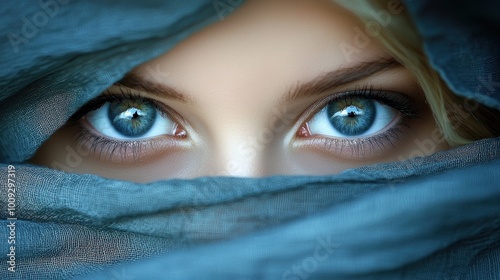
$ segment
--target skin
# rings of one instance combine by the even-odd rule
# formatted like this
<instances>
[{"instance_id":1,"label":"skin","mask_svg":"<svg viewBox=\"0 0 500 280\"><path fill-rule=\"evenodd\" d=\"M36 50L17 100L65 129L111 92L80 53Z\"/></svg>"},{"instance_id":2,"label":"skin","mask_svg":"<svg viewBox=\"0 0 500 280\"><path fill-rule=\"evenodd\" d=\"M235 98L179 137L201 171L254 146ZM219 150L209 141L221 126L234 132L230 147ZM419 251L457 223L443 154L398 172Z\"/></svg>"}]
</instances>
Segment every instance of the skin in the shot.
<instances>
[{"instance_id":1,"label":"skin","mask_svg":"<svg viewBox=\"0 0 500 280\"><path fill-rule=\"evenodd\" d=\"M387 69L360 80L340 85L330 90L289 102L282 102L289 90L298 84L308 82L326 73L381 58L390 58L389 53L374 39L355 56L345 56L340 43L355 44L354 26L365 26L356 17L330 1L291 0L255 1L249 1L227 18L196 33L165 54L134 69L133 73L148 81L171 87L185 96L186 102L157 96L141 90L140 95L159 101L174 110L187 137L160 136L149 142L139 154L107 154L92 152L88 144L78 142L73 135L81 128L68 126L60 129L41 147L31 162L76 173L91 173L106 177L141 182L146 182L170 178L188 178L211 175L257 177L281 174L334 174L350 168L376 163L403 160L415 155L424 156L447 148L446 144L435 144L425 148L416 144L429 140L436 129L436 124L411 73L402 66ZM319 109L310 106L335 94L365 87L406 94L414 100L414 106L420 108L418 118L405 121L397 138L384 142L384 148L363 146L364 154L358 153L356 147L328 150L311 137L297 137L297 132ZM110 91L121 93L115 85Z\"/></svg>"}]
</instances>

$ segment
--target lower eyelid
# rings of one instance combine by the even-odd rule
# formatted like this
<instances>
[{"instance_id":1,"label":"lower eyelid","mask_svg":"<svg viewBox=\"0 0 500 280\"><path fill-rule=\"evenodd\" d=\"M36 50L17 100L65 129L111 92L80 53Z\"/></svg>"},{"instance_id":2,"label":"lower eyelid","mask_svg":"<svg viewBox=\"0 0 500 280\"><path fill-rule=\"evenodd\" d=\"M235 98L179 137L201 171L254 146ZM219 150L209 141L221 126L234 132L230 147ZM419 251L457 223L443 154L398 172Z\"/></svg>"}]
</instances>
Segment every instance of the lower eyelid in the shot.
<instances>
[{"instance_id":1,"label":"lower eyelid","mask_svg":"<svg viewBox=\"0 0 500 280\"><path fill-rule=\"evenodd\" d=\"M106 161L110 163L130 164L147 159L160 158L166 154L190 148L192 146L192 142L185 138L181 138L170 136L164 136L134 141L127 141L115 140L100 136L90 131L80 123L71 126L74 130L73 137L73 146L77 147L80 152L92 158L102 161Z\"/></svg>"},{"instance_id":2,"label":"lower eyelid","mask_svg":"<svg viewBox=\"0 0 500 280\"><path fill-rule=\"evenodd\" d=\"M397 145L402 142L405 137L405 133L409 128L409 126L401 120L400 123L396 124L383 133L368 137L360 138L339 138L325 137L316 135L311 137L305 138L296 137L293 143L292 147L296 149L305 149L317 152L323 154L327 153L337 158L341 158L349 160L365 160L368 158L373 158L382 156L387 154L388 151L396 149Z\"/></svg>"}]
</instances>

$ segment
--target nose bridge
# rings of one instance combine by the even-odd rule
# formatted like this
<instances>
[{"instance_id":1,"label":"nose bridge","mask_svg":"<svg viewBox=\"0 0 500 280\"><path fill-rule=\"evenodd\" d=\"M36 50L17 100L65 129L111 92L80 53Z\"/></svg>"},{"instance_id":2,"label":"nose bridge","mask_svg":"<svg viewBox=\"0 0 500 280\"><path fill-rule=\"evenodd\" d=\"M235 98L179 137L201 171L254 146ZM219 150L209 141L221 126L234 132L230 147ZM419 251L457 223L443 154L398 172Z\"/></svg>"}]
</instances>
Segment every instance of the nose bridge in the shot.
<instances>
[{"instance_id":1,"label":"nose bridge","mask_svg":"<svg viewBox=\"0 0 500 280\"><path fill-rule=\"evenodd\" d=\"M285 137L287 128L293 121L284 106L277 108L276 104L259 113L253 110L241 110L239 114L234 114L230 119L225 121L223 125L210 127L211 150L210 153L212 157L208 165L212 168L216 167L216 174L221 175L252 177L261 177L272 173L279 168L272 165L284 160L279 151L283 151L282 142ZM219 123L218 121L212 120L210 124Z\"/></svg>"},{"instance_id":2,"label":"nose bridge","mask_svg":"<svg viewBox=\"0 0 500 280\"><path fill-rule=\"evenodd\" d=\"M262 94L257 96L248 90L250 84L255 82L251 79L243 79L239 81L234 81L219 86L214 90L217 94L203 96L199 98L204 106L199 108L197 113L202 117L205 130L204 137L207 143L209 158L205 165L210 174L227 176L250 177L261 177L270 173L267 164L272 156L273 148L280 135L284 130L284 126L279 121L275 121L277 113L275 111L276 103L271 94L275 89L261 85L258 89ZM240 100L245 97L244 101Z\"/></svg>"},{"instance_id":3,"label":"nose bridge","mask_svg":"<svg viewBox=\"0 0 500 280\"><path fill-rule=\"evenodd\" d=\"M230 176L253 177L259 177L263 176L267 173L266 168L266 162L268 158L267 154L273 139L264 139L258 136L254 129L234 129L233 133L225 135L218 135L216 140L214 140L214 147L212 151L214 167L216 167L215 172L220 175Z\"/></svg>"}]
</instances>

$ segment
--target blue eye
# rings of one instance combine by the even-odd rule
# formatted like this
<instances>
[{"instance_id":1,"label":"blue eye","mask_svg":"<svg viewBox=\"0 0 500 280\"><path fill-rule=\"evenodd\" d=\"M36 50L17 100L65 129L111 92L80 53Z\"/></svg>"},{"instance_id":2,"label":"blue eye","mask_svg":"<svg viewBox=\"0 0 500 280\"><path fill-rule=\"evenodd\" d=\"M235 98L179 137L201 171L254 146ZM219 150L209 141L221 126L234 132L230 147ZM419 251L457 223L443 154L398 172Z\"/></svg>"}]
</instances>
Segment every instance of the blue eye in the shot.
<instances>
[{"instance_id":1,"label":"blue eye","mask_svg":"<svg viewBox=\"0 0 500 280\"><path fill-rule=\"evenodd\" d=\"M320 135L342 138L356 138L368 136L378 133L388 126L398 115L397 111L389 106L380 103L372 99L359 97L347 97L342 99L332 101L319 112L307 123L311 134L322 134Z\"/></svg>"},{"instance_id":2,"label":"blue eye","mask_svg":"<svg viewBox=\"0 0 500 280\"><path fill-rule=\"evenodd\" d=\"M143 102L138 102L130 100L122 100L124 101L110 103L108 109L108 117L116 131L125 136L130 137L140 137L147 133L153 125L157 116L155 107L149 103Z\"/></svg>"},{"instance_id":3,"label":"blue eye","mask_svg":"<svg viewBox=\"0 0 500 280\"><path fill-rule=\"evenodd\" d=\"M140 99L122 99L110 102L105 102L103 106L86 114L85 118L92 127L98 132L110 138L121 140L136 140L150 138L162 135L174 135L178 125L165 116L150 102Z\"/></svg>"}]
</instances>

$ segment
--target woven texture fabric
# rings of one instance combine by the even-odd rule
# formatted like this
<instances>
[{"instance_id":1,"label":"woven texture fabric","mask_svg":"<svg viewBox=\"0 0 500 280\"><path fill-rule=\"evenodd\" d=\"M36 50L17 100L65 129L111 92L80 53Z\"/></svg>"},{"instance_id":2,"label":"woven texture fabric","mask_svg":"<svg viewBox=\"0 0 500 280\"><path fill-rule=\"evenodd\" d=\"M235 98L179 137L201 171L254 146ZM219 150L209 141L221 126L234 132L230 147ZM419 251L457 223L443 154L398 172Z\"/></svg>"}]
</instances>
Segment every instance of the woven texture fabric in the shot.
<instances>
[{"instance_id":1,"label":"woven texture fabric","mask_svg":"<svg viewBox=\"0 0 500 280\"><path fill-rule=\"evenodd\" d=\"M62 279L104 268L115 263L140 260L146 257L156 257L150 260L112 268L100 275L92 275L87 279L113 279L113 274L124 273L142 279L195 279L202 278L300 279L301 274L313 279L443 279L458 279L468 272L481 279L494 269L499 273L498 254L489 253L497 249L500 231L500 177L497 172L500 161L500 139L491 139L428 157L397 163L375 165L347 171L335 176L307 177L276 177L261 179L249 179L216 177L191 180L172 180L143 184L109 180L91 175L78 175L27 165L17 166L17 250L19 267L15 274L20 279ZM8 252L8 243L2 242L0 249ZM2 192L1 200L7 201L6 193ZM7 177L4 171L0 178L6 182ZM9 276L5 268L0 275ZM5 228L9 221L2 221Z\"/></svg>"},{"instance_id":2,"label":"woven texture fabric","mask_svg":"<svg viewBox=\"0 0 500 280\"><path fill-rule=\"evenodd\" d=\"M500 279L500 138L480 140L469 145L406 161L365 166L329 176L279 176L257 179L243 178L209 177L187 180L166 180L145 184L106 179L93 175L78 175L32 165L25 162L78 108L118 80L134 67L167 51L180 41L204 26L222 19L243 2L191 0L175 1L76 1L6 1L0 9L1 36L0 99L0 180L2 187L0 191L0 279L214 279ZM469 69L445 67L463 58L453 54L438 62L439 52L449 42L436 35L426 36L438 21L424 12L433 10L432 1L407 1L407 5L421 30L436 67L458 93L498 109L498 87L484 91L477 91L477 80L461 80ZM470 53L476 58L494 61L480 72L498 78L498 57L495 53L476 51ZM15 166L15 216L9 213L8 171L10 165ZM8 270L12 244L7 243L15 222L15 273ZM494 50L491 40L484 40L480 50ZM41 13L46 13L47 22L43 24ZM432 32L447 32L443 28Z\"/></svg>"},{"instance_id":3,"label":"woven texture fabric","mask_svg":"<svg viewBox=\"0 0 500 280\"><path fill-rule=\"evenodd\" d=\"M500 31L500 19L496 11L500 11L500 2L489 0L472 1L462 0L426 1L417 1L405 0L405 4L415 20L416 25L425 41L425 48L432 64L454 92L461 96L473 99L487 106L500 110L500 97L498 93L500 85L500 39L498 35Z\"/></svg>"}]
</instances>

